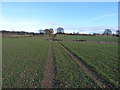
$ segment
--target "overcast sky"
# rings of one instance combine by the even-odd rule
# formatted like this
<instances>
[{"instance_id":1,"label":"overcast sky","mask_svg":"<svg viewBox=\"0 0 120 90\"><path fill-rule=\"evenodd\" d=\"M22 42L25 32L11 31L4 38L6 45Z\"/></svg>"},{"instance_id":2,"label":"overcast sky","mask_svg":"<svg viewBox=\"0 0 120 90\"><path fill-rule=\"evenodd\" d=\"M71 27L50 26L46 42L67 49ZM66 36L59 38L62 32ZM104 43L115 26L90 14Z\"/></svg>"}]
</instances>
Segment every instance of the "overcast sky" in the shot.
<instances>
[{"instance_id":1,"label":"overcast sky","mask_svg":"<svg viewBox=\"0 0 120 90\"><path fill-rule=\"evenodd\" d=\"M63 27L66 33L78 32L79 31L81 33L101 33L107 28L111 29L114 33L118 28L118 3L116 2L3 2L2 5L2 21L0 21L0 30L8 30L13 31L11 30L18 31L23 31L34 32L38 32L39 29L53 28L55 30L59 27Z\"/></svg>"}]
</instances>

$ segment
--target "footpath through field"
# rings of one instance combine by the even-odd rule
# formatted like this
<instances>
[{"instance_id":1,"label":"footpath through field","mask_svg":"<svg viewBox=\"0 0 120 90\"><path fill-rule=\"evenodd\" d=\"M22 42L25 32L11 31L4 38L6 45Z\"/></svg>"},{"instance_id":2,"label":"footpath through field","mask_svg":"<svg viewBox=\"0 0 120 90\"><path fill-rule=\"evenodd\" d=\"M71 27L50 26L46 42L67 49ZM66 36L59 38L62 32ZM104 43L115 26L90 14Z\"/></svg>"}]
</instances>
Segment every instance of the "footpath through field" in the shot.
<instances>
[{"instance_id":1,"label":"footpath through field","mask_svg":"<svg viewBox=\"0 0 120 90\"><path fill-rule=\"evenodd\" d=\"M66 51L73 59L74 60L77 62L87 75L93 79L101 88L114 88L114 86L113 86L109 83L102 82L104 81L101 76L100 78L95 72L94 74L95 71L90 68L87 64L88 63L86 63L79 57L73 52L69 49L62 43L59 41L58 41L61 45Z\"/></svg>"},{"instance_id":2,"label":"footpath through field","mask_svg":"<svg viewBox=\"0 0 120 90\"><path fill-rule=\"evenodd\" d=\"M50 44L48 52L48 55L46 67L44 73L44 78L41 84L42 87L45 88L53 88L54 84L54 75L55 77L54 72L53 58L53 52L51 42Z\"/></svg>"}]
</instances>

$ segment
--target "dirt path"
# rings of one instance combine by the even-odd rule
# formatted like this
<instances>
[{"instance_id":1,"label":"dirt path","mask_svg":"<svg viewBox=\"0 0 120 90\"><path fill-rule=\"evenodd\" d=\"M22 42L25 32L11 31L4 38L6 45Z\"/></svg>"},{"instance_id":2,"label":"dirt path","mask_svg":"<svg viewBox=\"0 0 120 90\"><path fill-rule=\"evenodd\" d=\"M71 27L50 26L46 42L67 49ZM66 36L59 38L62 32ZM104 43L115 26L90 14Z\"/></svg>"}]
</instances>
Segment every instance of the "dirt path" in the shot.
<instances>
[{"instance_id":1,"label":"dirt path","mask_svg":"<svg viewBox=\"0 0 120 90\"><path fill-rule=\"evenodd\" d=\"M53 88L54 84L54 70L53 59L53 55L52 46L50 42L49 50L48 51L48 55L46 67L44 73L45 74L43 82L41 84L42 87L45 88Z\"/></svg>"},{"instance_id":2,"label":"dirt path","mask_svg":"<svg viewBox=\"0 0 120 90\"><path fill-rule=\"evenodd\" d=\"M94 81L95 82L102 88L114 88L114 86L113 86L109 83L110 84L103 82L103 78L99 76L94 73L95 71L91 69L90 68L87 64L88 63L86 63L79 57L69 49L60 42L59 42L61 45L72 58L76 61L87 75L91 77Z\"/></svg>"}]
</instances>

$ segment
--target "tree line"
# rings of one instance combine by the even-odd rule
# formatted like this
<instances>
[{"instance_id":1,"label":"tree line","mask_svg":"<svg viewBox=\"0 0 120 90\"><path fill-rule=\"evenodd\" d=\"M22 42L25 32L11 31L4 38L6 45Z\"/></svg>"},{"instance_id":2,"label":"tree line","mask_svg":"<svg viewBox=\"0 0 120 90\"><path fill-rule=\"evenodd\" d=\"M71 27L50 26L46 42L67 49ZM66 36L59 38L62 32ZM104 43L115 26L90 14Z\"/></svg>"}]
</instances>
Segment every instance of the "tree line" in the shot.
<instances>
[{"instance_id":1,"label":"tree line","mask_svg":"<svg viewBox=\"0 0 120 90\"><path fill-rule=\"evenodd\" d=\"M119 37L120 35L120 30L116 30L116 34L113 34L111 30L109 29L105 29L103 33L102 34L98 33L88 34L80 34L79 32L75 33L76 32L70 33L64 33L64 28L60 27L59 26L56 30L56 34L63 34L76 35L84 35L89 36L93 35L91 36L102 35L111 36L115 36ZM52 28L48 28L50 29L41 30L43 29L38 30L38 33L32 32L18 31L8 31L4 30L0 31L1 33L6 34L13 34L24 35L28 34L26 35L41 35L46 34L50 35L55 34L54 31L54 29Z\"/></svg>"}]
</instances>

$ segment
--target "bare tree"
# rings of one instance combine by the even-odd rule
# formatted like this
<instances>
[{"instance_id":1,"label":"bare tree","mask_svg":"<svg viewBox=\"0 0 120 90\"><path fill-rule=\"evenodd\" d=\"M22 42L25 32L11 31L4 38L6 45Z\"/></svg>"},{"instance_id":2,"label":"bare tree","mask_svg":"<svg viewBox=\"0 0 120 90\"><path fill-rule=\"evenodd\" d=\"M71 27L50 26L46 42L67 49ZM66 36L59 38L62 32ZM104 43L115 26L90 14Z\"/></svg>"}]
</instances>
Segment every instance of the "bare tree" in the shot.
<instances>
[{"instance_id":1,"label":"bare tree","mask_svg":"<svg viewBox=\"0 0 120 90\"><path fill-rule=\"evenodd\" d=\"M44 34L44 30L41 29L37 31L41 34Z\"/></svg>"},{"instance_id":2,"label":"bare tree","mask_svg":"<svg viewBox=\"0 0 120 90\"><path fill-rule=\"evenodd\" d=\"M57 28L57 33L59 34L63 34L64 33L64 29L62 27L58 27L60 28Z\"/></svg>"},{"instance_id":3,"label":"bare tree","mask_svg":"<svg viewBox=\"0 0 120 90\"><path fill-rule=\"evenodd\" d=\"M46 35L47 33L50 37L51 33L52 35L54 31L51 27L50 29L45 29L44 31Z\"/></svg>"},{"instance_id":4,"label":"bare tree","mask_svg":"<svg viewBox=\"0 0 120 90\"><path fill-rule=\"evenodd\" d=\"M112 31L109 29L105 29L104 33L102 34L109 36L107 35L112 35Z\"/></svg>"},{"instance_id":5,"label":"bare tree","mask_svg":"<svg viewBox=\"0 0 120 90\"><path fill-rule=\"evenodd\" d=\"M120 35L120 30L117 30L116 33L118 35Z\"/></svg>"}]
</instances>

